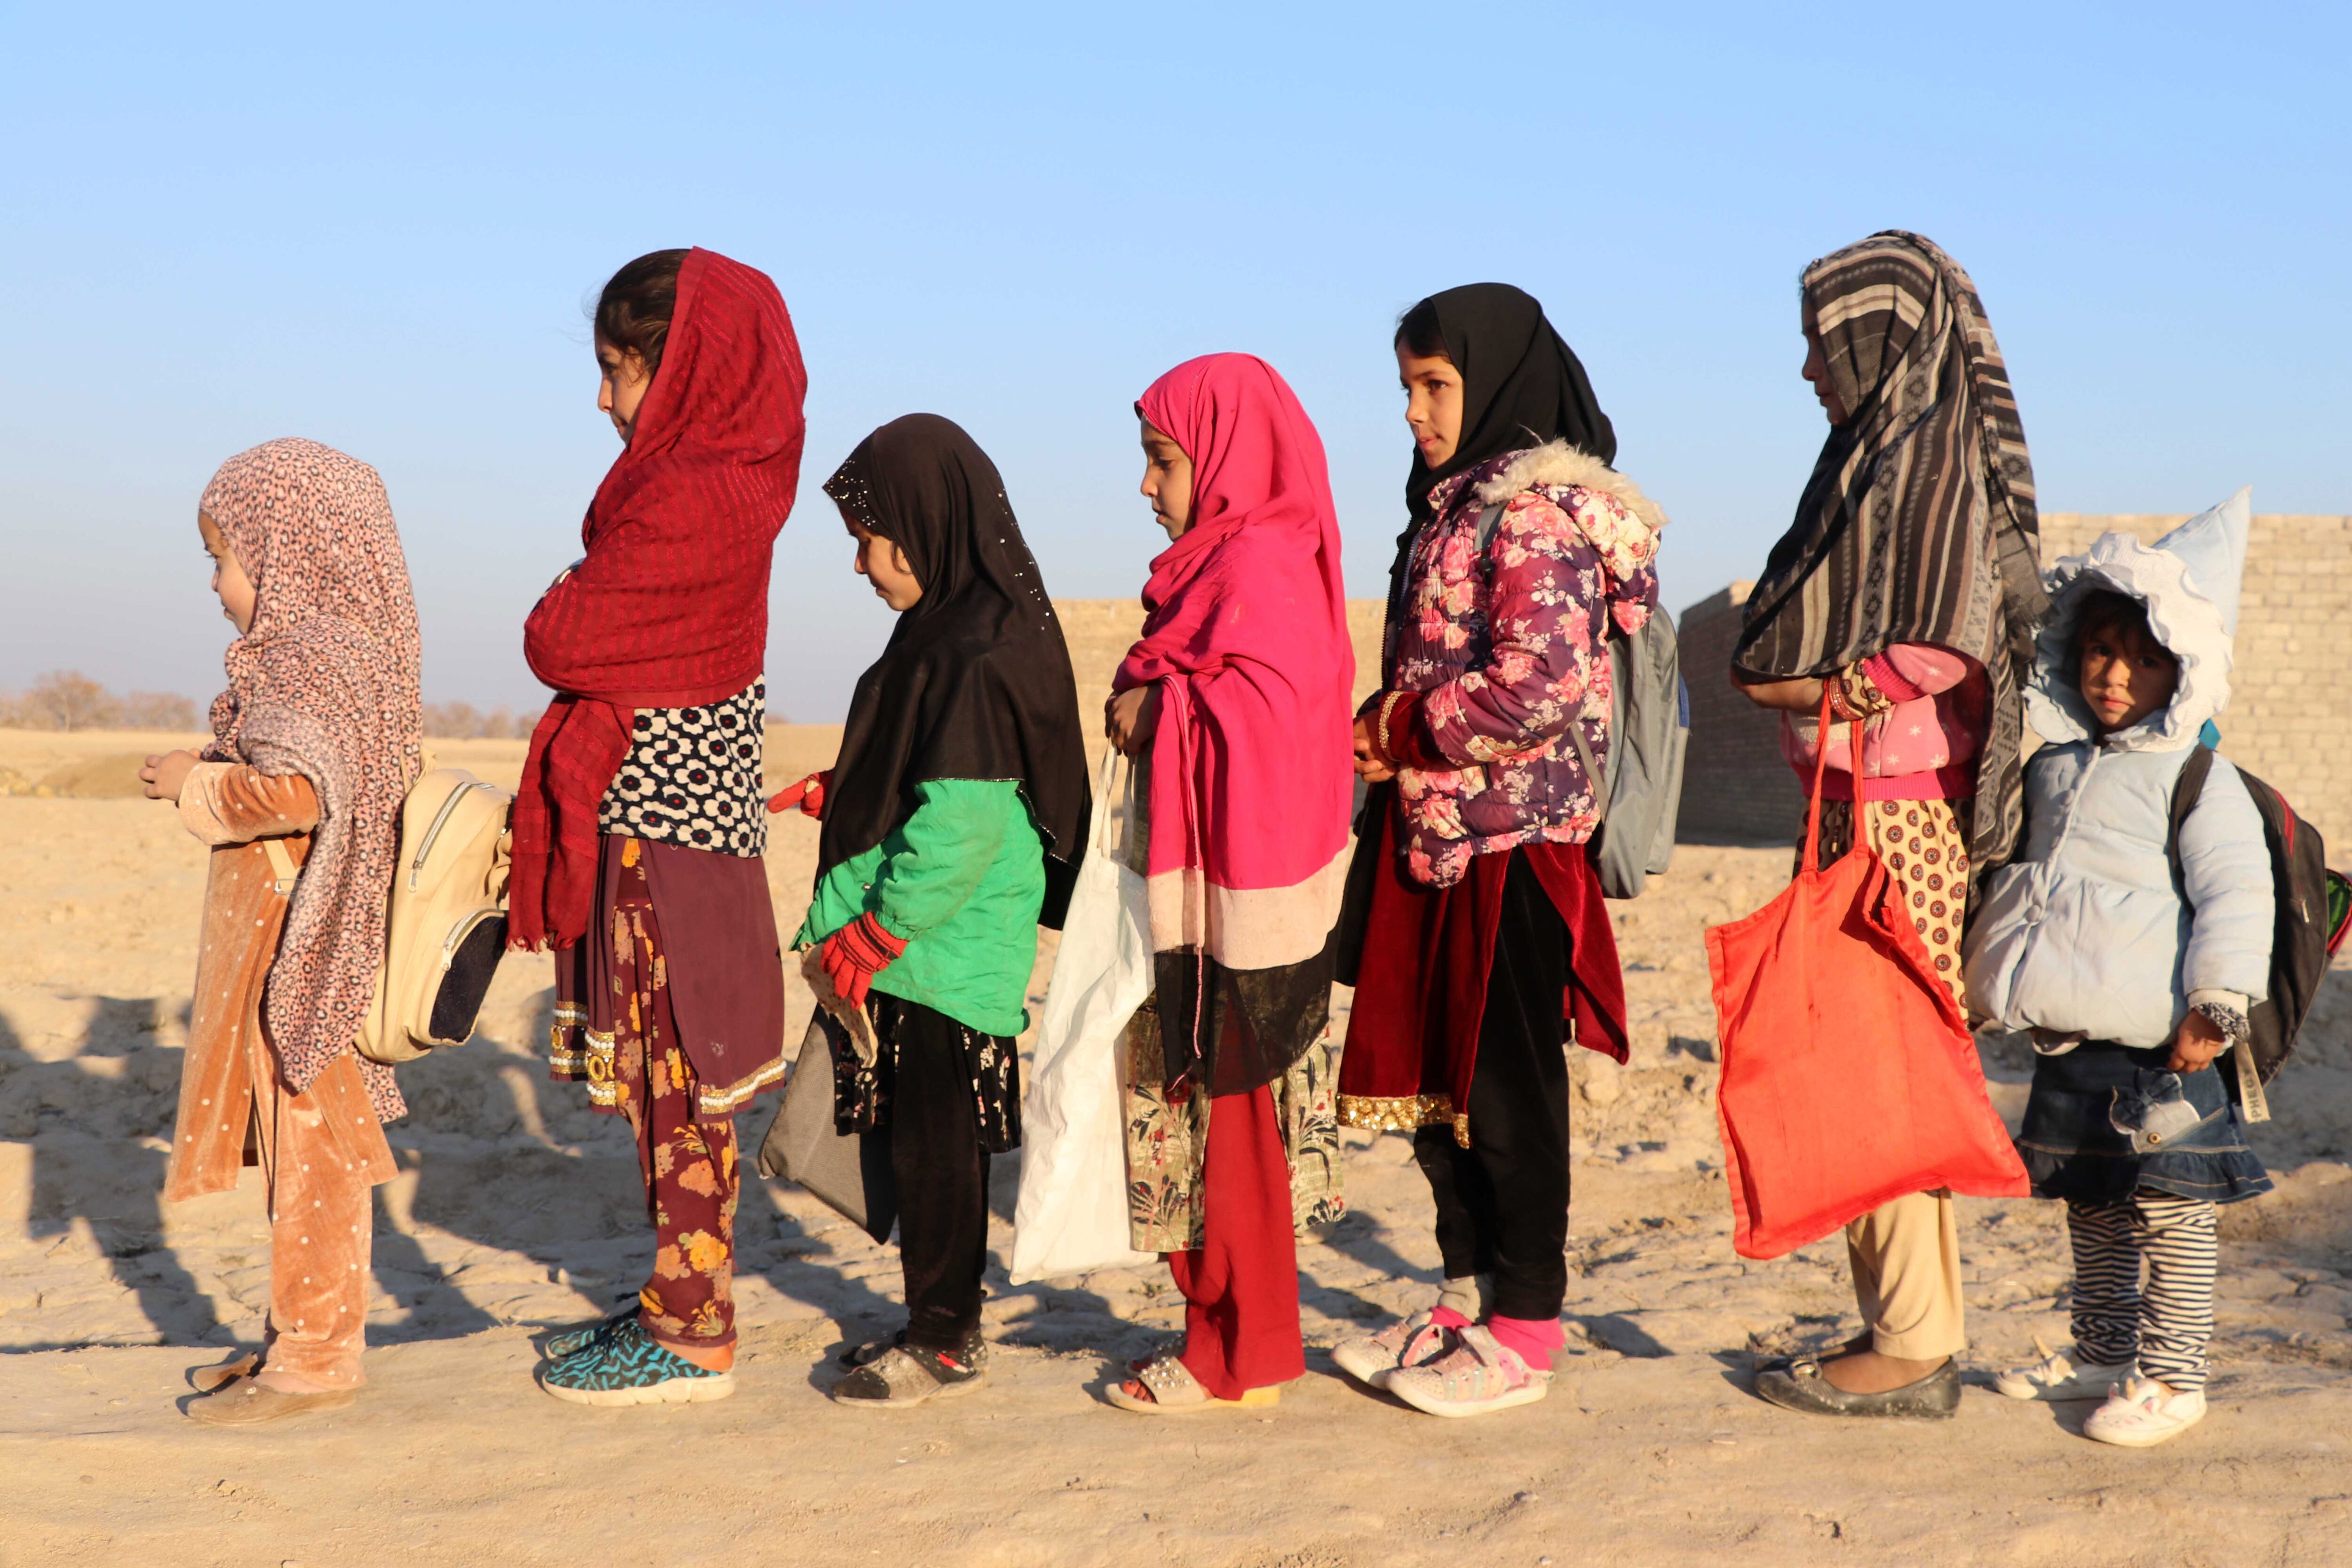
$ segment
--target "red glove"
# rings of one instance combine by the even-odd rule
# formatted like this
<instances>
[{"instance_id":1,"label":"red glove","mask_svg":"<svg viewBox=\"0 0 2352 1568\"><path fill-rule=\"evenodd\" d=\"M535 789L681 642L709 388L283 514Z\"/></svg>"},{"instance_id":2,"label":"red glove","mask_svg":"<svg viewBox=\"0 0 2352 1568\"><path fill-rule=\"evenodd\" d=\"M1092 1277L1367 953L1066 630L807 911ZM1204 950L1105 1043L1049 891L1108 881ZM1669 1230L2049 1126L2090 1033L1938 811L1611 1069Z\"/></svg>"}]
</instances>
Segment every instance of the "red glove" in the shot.
<instances>
[{"instance_id":1,"label":"red glove","mask_svg":"<svg viewBox=\"0 0 2352 1568\"><path fill-rule=\"evenodd\" d=\"M855 1006L864 1006L873 977L904 952L908 942L891 934L870 910L826 938L820 947L820 963L838 995Z\"/></svg>"},{"instance_id":2,"label":"red glove","mask_svg":"<svg viewBox=\"0 0 2352 1568\"><path fill-rule=\"evenodd\" d=\"M770 798L766 805L771 814L778 814L796 805L803 815L821 818L824 801L834 771L829 769L805 777Z\"/></svg>"}]
</instances>

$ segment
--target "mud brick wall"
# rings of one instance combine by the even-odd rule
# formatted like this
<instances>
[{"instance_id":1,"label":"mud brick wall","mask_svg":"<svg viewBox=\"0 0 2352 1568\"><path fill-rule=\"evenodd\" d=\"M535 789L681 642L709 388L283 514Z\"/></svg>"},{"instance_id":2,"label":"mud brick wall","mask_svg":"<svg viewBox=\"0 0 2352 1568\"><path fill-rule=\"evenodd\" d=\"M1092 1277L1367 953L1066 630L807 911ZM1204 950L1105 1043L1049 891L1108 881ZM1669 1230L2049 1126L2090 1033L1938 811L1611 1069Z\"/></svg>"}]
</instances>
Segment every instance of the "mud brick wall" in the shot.
<instances>
[{"instance_id":1,"label":"mud brick wall","mask_svg":"<svg viewBox=\"0 0 2352 1568\"><path fill-rule=\"evenodd\" d=\"M2352 629L2352 515L2256 514L2252 520L2229 704L2220 719L2223 753L2275 787L2327 839L2331 864L2352 867L2352 686L2345 640ZM2152 543L2189 515L2044 513L2042 535L2044 564L2081 552L2102 532L2120 530Z\"/></svg>"},{"instance_id":2,"label":"mud brick wall","mask_svg":"<svg viewBox=\"0 0 2352 1568\"><path fill-rule=\"evenodd\" d=\"M1699 843L1792 843L1802 826L1803 792L1780 752L1779 714L1755 706L1732 688L1728 679L1731 654L1752 584L1740 580L1684 611L1677 623L1681 664L1691 703L1691 724L1677 835L1682 841Z\"/></svg>"},{"instance_id":3,"label":"mud brick wall","mask_svg":"<svg viewBox=\"0 0 2352 1568\"><path fill-rule=\"evenodd\" d=\"M1139 600L1055 600L1072 658L1081 714L1091 752L1100 746L1100 716L1117 667L1141 631L1144 612ZM1349 600L1348 605L1349 628L1355 654L1355 699L1359 703L1377 689L1384 605L1380 600Z\"/></svg>"},{"instance_id":4,"label":"mud brick wall","mask_svg":"<svg viewBox=\"0 0 2352 1568\"><path fill-rule=\"evenodd\" d=\"M2252 521L2230 702L2220 720L2223 752L2277 788L2328 840L2332 863L2352 866L2352 682L2347 682L2344 639L2352 630L2352 516L2257 514ZM1685 612L1681 621L1682 660L1692 698L1692 730L1680 824L1681 837L1692 842L1792 841L1800 827L1801 791L1777 748L1777 716L1755 709L1729 689L1723 676L1750 584L1737 583ZM2055 512L2042 515L2042 563L2081 552L2105 531L2126 531L2151 543L2189 515L2109 515Z\"/></svg>"}]
</instances>

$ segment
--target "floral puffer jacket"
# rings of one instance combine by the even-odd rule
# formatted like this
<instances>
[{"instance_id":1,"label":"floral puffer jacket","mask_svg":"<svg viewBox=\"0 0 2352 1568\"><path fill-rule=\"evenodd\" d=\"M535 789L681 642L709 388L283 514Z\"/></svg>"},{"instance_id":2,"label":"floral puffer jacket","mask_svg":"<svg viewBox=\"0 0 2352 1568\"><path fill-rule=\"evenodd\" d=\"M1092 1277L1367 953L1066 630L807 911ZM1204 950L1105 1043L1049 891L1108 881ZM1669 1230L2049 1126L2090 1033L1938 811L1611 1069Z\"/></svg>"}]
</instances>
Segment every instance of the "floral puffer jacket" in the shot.
<instances>
[{"instance_id":1,"label":"floral puffer jacket","mask_svg":"<svg viewBox=\"0 0 2352 1568\"><path fill-rule=\"evenodd\" d=\"M1596 765L1606 772L1613 696L1605 641L1611 623L1628 634L1643 626L1658 603L1654 561L1665 516L1632 481L1563 441L1502 455L1446 480L1431 493L1435 515L1413 542L1402 608L1391 629L1383 689L1421 694L1414 712L1423 747L1456 765L1451 769L1404 766L1397 774L1402 850L1410 875L1423 883L1445 887L1462 879L1474 856L1538 842L1583 843L1599 823L1597 794L1567 730L1579 723ZM1480 514L1496 504L1504 509L1483 552L1476 545Z\"/></svg>"}]
</instances>

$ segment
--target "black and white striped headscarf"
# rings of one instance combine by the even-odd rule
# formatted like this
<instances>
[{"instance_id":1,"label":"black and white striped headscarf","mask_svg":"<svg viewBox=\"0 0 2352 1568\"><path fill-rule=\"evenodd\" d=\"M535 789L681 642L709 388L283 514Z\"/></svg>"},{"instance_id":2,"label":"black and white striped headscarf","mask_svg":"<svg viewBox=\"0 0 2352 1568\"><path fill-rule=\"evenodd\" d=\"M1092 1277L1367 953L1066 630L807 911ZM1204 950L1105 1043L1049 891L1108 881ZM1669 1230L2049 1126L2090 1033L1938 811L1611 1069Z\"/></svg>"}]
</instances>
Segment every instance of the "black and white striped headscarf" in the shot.
<instances>
[{"instance_id":1,"label":"black and white striped headscarf","mask_svg":"<svg viewBox=\"0 0 2352 1568\"><path fill-rule=\"evenodd\" d=\"M1782 679L1825 675L1902 643L1932 643L1974 658L1987 668L1993 698L1969 823L1971 860L1981 869L2000 866L2012 851L2021 828L2021 688L2031 670L2035 630L2048 609L2039 574L2038 521L2031 461L2005 365L1974 285L1956 262L1924 237L1889 229L1811 263L1801 279L1806 331L1822 344L1847 422L1832 427L1788 531L1774 547L1748 605L1733 663L1744 672Z\"/></svg>"}]
</instances>

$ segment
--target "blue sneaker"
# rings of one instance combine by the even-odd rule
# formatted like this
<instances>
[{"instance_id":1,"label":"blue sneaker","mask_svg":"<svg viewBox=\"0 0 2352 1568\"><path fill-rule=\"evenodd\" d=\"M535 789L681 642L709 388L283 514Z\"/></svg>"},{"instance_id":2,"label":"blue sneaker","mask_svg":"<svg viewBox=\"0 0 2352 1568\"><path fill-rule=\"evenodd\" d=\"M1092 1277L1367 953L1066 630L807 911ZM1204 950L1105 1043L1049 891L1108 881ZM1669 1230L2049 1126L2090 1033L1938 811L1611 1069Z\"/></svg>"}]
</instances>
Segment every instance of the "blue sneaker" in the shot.
<instances>
[{"instance_id":1,"label":"blue sneaker","mask_svg":"<svg viewBox=\"0 0 2352 1568\"><path fill-rule=\"evenodd\" d=\"M572 1402L593 1405L692 1403L727 1398L736 1390L730 1372L714 1372L699 1366L654 1342L633 1315L614 1328L609 1335L546 1365L540 1373L541 1384L549 1394Z\"/></svg>"},{"instance_id":2,"label":"blue sneaker","mask_svg":"<svg viewBox=\"0 0 2352 1568\"><path fill-rule=\"evenodd\" d=\"M543 1353L550 1361L562 1360L609 1338L624 1322L635 1321L639 1309L637 1300L634 1296L613 1315L595 1323L559 1332L549 1338L543 1348Z\"/></svg>"}]
</instances>

